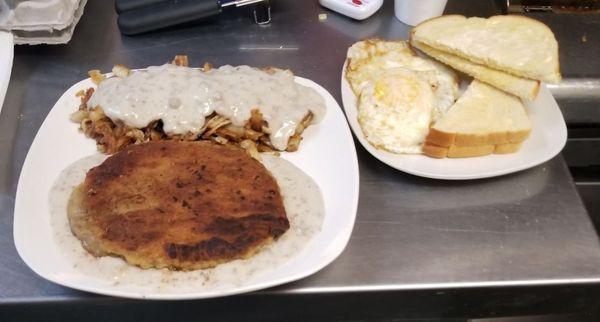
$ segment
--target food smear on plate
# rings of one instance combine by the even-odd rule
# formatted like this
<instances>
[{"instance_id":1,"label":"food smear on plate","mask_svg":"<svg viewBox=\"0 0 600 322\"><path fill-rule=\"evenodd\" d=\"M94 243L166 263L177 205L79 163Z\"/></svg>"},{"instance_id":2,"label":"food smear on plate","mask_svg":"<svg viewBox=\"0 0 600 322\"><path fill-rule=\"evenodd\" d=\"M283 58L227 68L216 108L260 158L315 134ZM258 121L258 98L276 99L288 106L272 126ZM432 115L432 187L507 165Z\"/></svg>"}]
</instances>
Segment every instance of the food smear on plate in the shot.
<instances>
[{"instance_id":1,"label":"food smear on plate","mask_svg":"<svg viewBox=\"0 0 600 322\"><path fill-rule=\"evenodd\" d=\"M71 233L81 228L72 228L66 213L71 193L86 177L86 171L105 162L106 155L97 154L77 161L63 171L51 189L50 196L51 221L55 240L62 253L75 269L84 271L91 277L110 281L115 288L138 289L142 292L168 293L172 292L189 293L201 290L217 289L225 285L242 285L279 267L301 252L320 231L324 217L324 202L319 188L309 176L289 162L276 156L265 154L261 156L261 162L277 181L289 223L289 228L286 232L276 231L269 232L279 236L277 240L258 247L246 258L233 259L210 268L193 270L196 252L190 250L186 258L181 247L173 260L176 266L159 269L153 268L145 269L129 264L119 256L108 256L96 257L82 247L82 242ZM117 235L117 247L128 244L118 240L142 237L144 233L163 234L163 241L169 239L187 242L200 239L199 235L210 233L214 237L226 240L233 236L252 236L258 228L282 226L278 224L273 226L267 218L263 220L245 220L250 214L240 220L234 220L225 225L208 225L191 211L186 211L180 198L177 202L170 200L163 206L175 214L165 213L163 218L151 216L142 220L138 215L151 210L152 201L141 204L134 200L127 201L129 195L122 195L123 200L119 208L122 213L116 215L111 227L126 229ZM150 245L139 244L137 250L124 249L124 253L136 252L145 258L145 262L151 263L154 256L167 261L172 260L167 242L154 249L161 254L149 250ZM105 236L95 236L92 242L110 243L108 230ZM207 216L212 221L227 220L227 214L222 213L218 216ZM241 197L235 190L230 198L235 198L237 206ZM134 227L141 228L143 232L125 230ZM193 201L193 192L187 203L191 208ZM173 189L189 190L184 187L178 188L175 180ZM214 202L227 203L228 196L222 196L226 200ZM209 144L197 142L189 142L186 144ZM185 226L190 230L178 231ZM164 225L165 221L171 221L170 225ZM201 229L205 232L196 231L192 228ZM91 246L106 249L96 244ZM212 185L203 183L204 188ZM214 258L220 258L217 251ZM169 141L177 144L185 142ZM80 219L76 219L80 224L84 222ZM238 213L246 210L239 208ZM180 267L184 270L172 270ZM246 207L249 212L253 207ZM276 217L277 222L283 217Z\"/></svg>"},{"instance_id":2,"label":"food smear on plate","mask_svg":"<svg viewBox=\"0 0 600 322\"><path fill-rule=\"evenodd\" d=\"M159 66L151 66L143 70L133 71L119 65L113 69L114 75L107 78L97 72L92 73L92 79L98 83L97 88L81 94L82 102L79 111L72 116L73 120L81 123L83 133L96 139L100 150L109 154L122 150L127 144L166 139L196 140L205 139L219 143L240 145L242 141L249 140L261 151L294 151L298 149L303 130L311 124L319 123L325 113L324 99L313 89L296 83L292 71L275 68L260 69L247 66L222 66L214 69L208 63L202 68L191 68L185 65L187 61L176 60L172 63Z\"/></svg>"}]
</instances>

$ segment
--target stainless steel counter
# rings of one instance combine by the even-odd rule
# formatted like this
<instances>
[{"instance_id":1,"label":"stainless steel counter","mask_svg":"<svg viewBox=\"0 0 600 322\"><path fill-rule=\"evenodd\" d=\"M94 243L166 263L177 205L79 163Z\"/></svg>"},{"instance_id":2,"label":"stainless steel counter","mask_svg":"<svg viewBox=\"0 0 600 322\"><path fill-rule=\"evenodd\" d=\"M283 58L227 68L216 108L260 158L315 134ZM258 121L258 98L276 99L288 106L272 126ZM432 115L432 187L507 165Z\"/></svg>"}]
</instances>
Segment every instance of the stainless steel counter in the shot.
<instances>
[{"instance_id":1,"label":"stainless steel counter","mask_svg":"<svg viewBox=\"0 0 600 322\"><path fill-rule=\"evenodd\" d=\"M464 182L437 181L416 177L396 171L373 158L357 143L361 179L360 200L356 225L348 247L336 261L312 277L273 289L265 290L258 294L361 292L381 290L442 289L477 286L569 284L600 281L600 246L597 235L576 191L565 163L561 156L533 169L499 178ZM164 63L180 52L189 55L193 66L208 60L214 64L244 64L290 68L301 76L310 78L324 86L340 101L340 72L347 47L355 41L366 37L405 38L409 29L394 19L391 0L375 17L363 22L351 21L319 7L316 1L277 1L273 9L273 22L268 26L256 26L245 11L231 15L205 26L190 26L134 37L122 37L117 30L112 6L101 0L91 0L70 44L63 46L16 47L11 81L0 119L0 304L76 300L89 295L55 285L36 276L18 257L13 242L12 229L14 198L20 169L33 138L52 105L69 86L86 76L87 70L94 68L109 70L115 62L135 67ZM493 1L455 1L449 3L447 11L476 15L489 15L497 12ZM562 70L567 79L600 77L587 69L584 76L578 66L567 62ZM599 59L587 52L589 64L600 74ZM555 30L561 44L569 32ZM328 12L327 20L319 22L318 13ZM344 160L324 160L324 162L344 162ZM56 145L64 144L57 137Z\"/></svg>"}]
</instances>

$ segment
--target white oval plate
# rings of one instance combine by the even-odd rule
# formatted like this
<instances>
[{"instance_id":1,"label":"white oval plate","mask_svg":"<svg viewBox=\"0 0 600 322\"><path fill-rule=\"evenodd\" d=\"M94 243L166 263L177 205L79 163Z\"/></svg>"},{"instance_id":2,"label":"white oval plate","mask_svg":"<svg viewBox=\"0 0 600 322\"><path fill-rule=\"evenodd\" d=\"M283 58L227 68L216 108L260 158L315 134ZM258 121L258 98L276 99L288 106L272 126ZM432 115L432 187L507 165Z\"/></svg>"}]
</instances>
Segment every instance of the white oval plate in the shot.
<instances>
[{"instance_id":1,"label":"white oval plate","mask_svg":"<svg viewBox=\"0 0 600 322\"><path fill-rule=\"evenodd\" d=\"M120 284L115 286L111 281L94 278L75 268L65 258L55 243L51 227L48 195L51 187L62 170L75 161L96 152L95 142L78 132L78 125L69 121L69 116L79 106L79 99L75 97L77 91L95 86L87 79L75 84L63 94L47 116L36 136L25 160L19 180L16 197L14 219L14 240L19 255L32 270L47 280L72 288L95 293L122 297L156 299L192 299L223 296L262 289L293 281L313 274L333 261L345 248L353 228L357 209L359 188L358 162L352 136L340 107L332 96L322 87L307 79L296 77L298 83L315 89L325 99L327 112L321 123L308 127L303 135L304 139L298 152L282 153L282 157L292 162L312 177L321 189L325 205L325 216L322 229L297 256L266 274L257 274L240 285L221 285L207 289L200 287L192 292L182 292L174 291L167 293Z\"/></svg>"},{"instance_id":2,"label":"white oval plate","mask_svg":"<svg viewBox=\"0 0 600 322\"><path fill-rule=\"evenodd\" d=\"M559 153L567 142L567 130L564 118L554 98L545 85L541 86L539 94L536 100L525 103L532 123L532 130L530 136L516 153L503 155L495 154L480 157L466 158L452 158L436 159L422 155L396 154L375 148L367 141L357 120L357 100L345 76L345 63L342 70L341 85L342 101L347 118L354 133L364 148L375 157L390 166L404 172L419 176L437 179L456 180L478 179L503 175L527 169L548 161Z\"/></svg>"}]
</instances>

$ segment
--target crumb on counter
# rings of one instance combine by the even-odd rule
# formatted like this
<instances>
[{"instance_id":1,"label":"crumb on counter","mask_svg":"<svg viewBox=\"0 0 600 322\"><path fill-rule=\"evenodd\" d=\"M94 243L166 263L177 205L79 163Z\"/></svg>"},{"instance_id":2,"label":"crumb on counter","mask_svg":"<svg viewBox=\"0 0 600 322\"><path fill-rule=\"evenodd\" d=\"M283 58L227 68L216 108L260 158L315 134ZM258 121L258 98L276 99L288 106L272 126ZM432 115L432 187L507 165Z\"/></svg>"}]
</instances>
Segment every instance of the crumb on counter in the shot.
<instances>
[{"instance_id":1,"label":"crumb on counter","mask_svg":"<svg viewBox=\"0 0 600 322\"><path fill-rule=\"evenodd\" d=\"M326 13L322 13L318 15L318 17L319 21L323 21L327 20L327 15Z\"/></svg>"}]
</instances>

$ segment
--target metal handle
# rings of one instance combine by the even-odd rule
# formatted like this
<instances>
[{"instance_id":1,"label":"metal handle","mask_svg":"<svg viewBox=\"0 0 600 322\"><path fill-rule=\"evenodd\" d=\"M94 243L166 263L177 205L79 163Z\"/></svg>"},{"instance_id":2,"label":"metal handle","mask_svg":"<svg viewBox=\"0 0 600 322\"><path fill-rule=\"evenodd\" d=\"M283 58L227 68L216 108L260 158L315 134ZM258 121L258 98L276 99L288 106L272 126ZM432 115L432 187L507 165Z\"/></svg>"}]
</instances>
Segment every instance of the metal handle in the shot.
<instances>
[{"instance_id":1,"label":"metal handle","mask_svg":"<svg viewBox=\"0 0 600 322\"><path fill-rule=\"evenodd\" d=\"M265 2L257 3L254 7L253 14L255 23L259 25L266 25L270 23L271 21L271 9L269 1L263 1Z\"/></svg>"},{"instance_id":2,"label":"metal handle","mask_svg":"<svg viewBox=\"0 0 600 322\"><path fill-rule=\"evenodd\" d=\"M220 3L223 8L228 7L240 7L249 5L253 4L257 4L263 2L267 2L267 0L237 0L233 1L221 1Z\"/></svg>"},{"instance_id":3,"label":"metal handle","mask_svg":"<svg viewBox=\"0 0 600 322\"><path fill-rule=\"evenodd\" d=\"M159 29L184 23L211 18L217 15L221 12L221 7L217 0L172 0L170 1L163 1L149 5L121 12L117 21L120 31L126 35L133 35ZM128 1L137 2L133 0Z\"/></svg>"},{"instance_id":4,"label":"metal handle","mask_svg":"<svg viewBox=\"0 0 600 322\"><path fill-rule=\"evenodd\" d=\"M503 10L504 13L518 13L541 12L564 13L589 13L600 12L600 2L596 0L520 0L505 0Z\"/></svg>"},{"instance_id":5,"label":"metal handle","mask_svg":"<svg viewBox=\"0 0 600 322\"><path fill-rule=\"evenodd\" d=\"M126 11L151 5L162 2L165 2L165 0L115 0L115 9L117 13L118 14L119 14Z\"/></svg>"}]
</instances>

